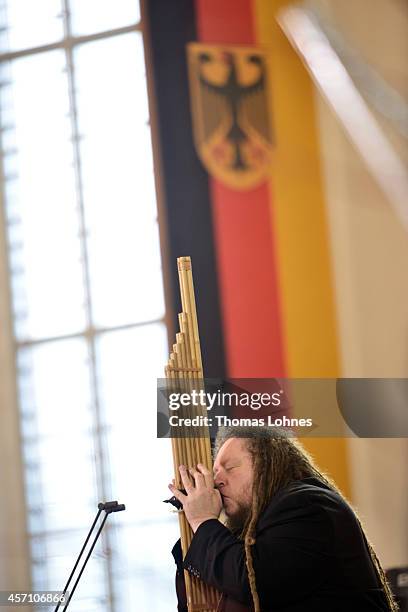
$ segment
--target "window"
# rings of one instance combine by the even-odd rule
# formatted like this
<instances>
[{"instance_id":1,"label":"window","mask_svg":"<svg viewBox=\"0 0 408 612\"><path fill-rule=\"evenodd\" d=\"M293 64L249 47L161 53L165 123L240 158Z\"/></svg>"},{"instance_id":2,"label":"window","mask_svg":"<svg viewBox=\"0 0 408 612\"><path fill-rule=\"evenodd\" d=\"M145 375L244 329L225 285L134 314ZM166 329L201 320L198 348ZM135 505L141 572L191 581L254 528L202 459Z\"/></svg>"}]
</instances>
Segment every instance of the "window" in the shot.
<instances>
[{"instance_id":1,"label":"window","mask_svg":"<svg viewBox=\"0 0 408 612\"><path fill-rule=\"evenodd\" d=\"M127 505L126 513L109 516L101 542L89 563L75 597L75 610L106 612L135 609L165 612L175 609L170 545L177 536L177 523L161 503L172 467L168 441L156 440L155 385L167 356L163 293L143 45L143 32L137 0L41 0L3 0L0 5L0 117L4 207L12 304L27 507L27 528L30 540L33 589L62 589L96 512L97 501L115 499Z\"/></svg>"}]
</instances>

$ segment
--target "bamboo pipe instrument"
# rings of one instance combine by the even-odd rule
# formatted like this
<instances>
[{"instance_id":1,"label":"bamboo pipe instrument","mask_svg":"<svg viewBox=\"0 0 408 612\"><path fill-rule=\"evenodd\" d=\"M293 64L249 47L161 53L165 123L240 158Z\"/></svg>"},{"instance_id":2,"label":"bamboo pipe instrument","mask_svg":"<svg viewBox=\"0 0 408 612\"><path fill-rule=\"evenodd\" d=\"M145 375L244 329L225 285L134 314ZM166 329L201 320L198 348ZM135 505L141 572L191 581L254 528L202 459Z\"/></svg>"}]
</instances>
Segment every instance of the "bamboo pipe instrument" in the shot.
<instances>
[{"instance_id":1,"label":"bamboo pipe instrument","mask_svg":"<svg viewBox=\"0 0 408 612\"><path fill-rule=\"evenodd\" d=\"M189 393L194 389L198 391L204 388L203 382L204 378L199 335L191 262L190 257L181 257L177 260L181 296L182 312L179 316L180 331L176 335L176 339L165 368L165 373L168 391L172 393ZM195 467L199 462L212 471L211 445L208 427L200 426L194 438L188 428L178 427L171 437L176 487L182 488L179 471L179 466ZM188 608L189 612L217 612L220 595L216 590L184 571ZM189 524L183 512L178 511L183 557L185 556L192 540L193 534ZM201 405L191 406L181 406L178 411L180 417L191 418L198 416L206 416L207 412L206 407Z\"/></svg>"}]
</instances>

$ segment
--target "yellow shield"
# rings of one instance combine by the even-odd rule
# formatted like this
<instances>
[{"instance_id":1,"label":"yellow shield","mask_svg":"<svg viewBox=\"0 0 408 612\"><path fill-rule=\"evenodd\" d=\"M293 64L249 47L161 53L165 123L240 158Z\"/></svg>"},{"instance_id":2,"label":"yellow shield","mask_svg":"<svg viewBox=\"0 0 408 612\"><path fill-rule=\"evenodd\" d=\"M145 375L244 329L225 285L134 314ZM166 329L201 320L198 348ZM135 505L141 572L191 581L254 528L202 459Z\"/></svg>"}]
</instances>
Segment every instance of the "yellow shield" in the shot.
<instances>
[{"instance_id":1,"label":"yellow shield","mask_svg":"<svg viewBox=\"0 0 408 612\"><path fill-rule=\"evenodd\" d=\"M191 42L188 46L189 75L194 138L197 152L203 164L209 173L230 187L239 190L251 189L266 179L270 170L272 150L272 137L271 122L268 113L265 56L258 48L214 45L204 45Z\"/></svg>"}]
</instances>

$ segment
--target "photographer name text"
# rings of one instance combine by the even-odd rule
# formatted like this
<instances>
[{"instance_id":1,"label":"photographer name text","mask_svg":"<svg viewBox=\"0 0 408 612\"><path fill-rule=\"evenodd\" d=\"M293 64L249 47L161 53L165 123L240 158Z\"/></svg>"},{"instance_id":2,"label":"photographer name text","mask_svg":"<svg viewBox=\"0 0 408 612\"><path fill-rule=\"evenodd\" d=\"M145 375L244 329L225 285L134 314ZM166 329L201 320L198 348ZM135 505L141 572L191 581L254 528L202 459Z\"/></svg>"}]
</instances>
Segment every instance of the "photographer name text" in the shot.
<instances>
[{"instance_id":1,"label":"photographer name text","mask_svg":"<svg viewBox=\"0 0 408 612\"><path fill-rule=\"evenodd\" d=\"M219 415L212 417L199 415L191 418L183 417L176 415L169 416L169 423L171 427L210 427L214 425L225 427L237 426L242 427L262 427L266 426L271 427L312 427L313 423L312 418L290 418L285 416L275 418L269 415L267 418L231 418L223 415Z\"/></svg>"}]
</instances>

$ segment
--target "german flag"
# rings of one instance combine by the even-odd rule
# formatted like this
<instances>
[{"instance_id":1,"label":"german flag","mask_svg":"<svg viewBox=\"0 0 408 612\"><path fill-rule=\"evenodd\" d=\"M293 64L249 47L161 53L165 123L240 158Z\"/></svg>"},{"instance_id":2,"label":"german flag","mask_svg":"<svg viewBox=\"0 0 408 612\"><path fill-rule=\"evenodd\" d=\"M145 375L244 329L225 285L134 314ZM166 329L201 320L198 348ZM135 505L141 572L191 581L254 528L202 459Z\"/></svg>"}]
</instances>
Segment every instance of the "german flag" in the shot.
<instances>
[{"instance_id":1,"label":"german flag","mask_svg":"<svg viewBox=\"0 0 408 612\"><path fill-rule=\"evenodd\" d=\"M158 129L169 261L175 262L177 256L191 255L193 263L206 376L227 376L233 378L307 377L324 378L341 376L328 227L324 197L313 85L303 65L278 25L277 15L289 2L282 0L150 0L146 5L148 51L152 66ZM248 57L263 57L265 102L271 134L268 169L252 186L235 186L205 164L197 151L197 129L192 117L194 88L189 80L188 45L199 43L212 61L211 48L220 50L236 67L235 81L241 87L245 84L233 52L241 47ZM345 441L333 440L307 440L307 445L323 468L331 472L345 493L350 492ZM248 133L238 120L233 142L231 131L219 132L219 142L224 137L226 156L233 146L245 162L245 148L238 141L249 143ZM204 67L202 75L214 84L222 85L227 81ZM257 62L246 84L256 82ZM176 296L177 278L174 270L173 285ZM225 102L220 101L220 112L226 112Z\"/></svg>"}]
</instances>

